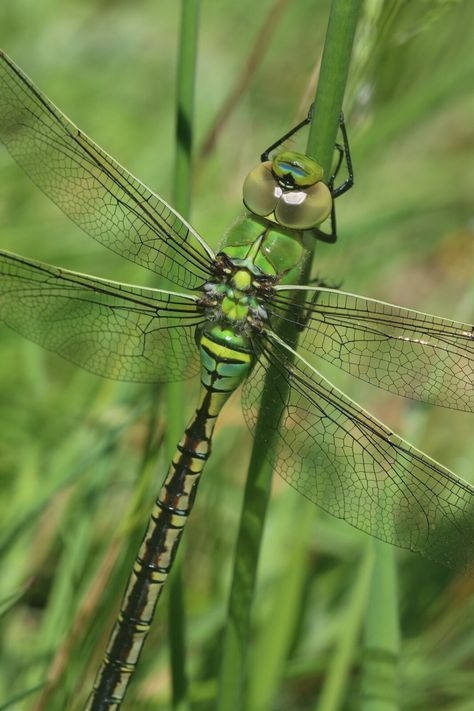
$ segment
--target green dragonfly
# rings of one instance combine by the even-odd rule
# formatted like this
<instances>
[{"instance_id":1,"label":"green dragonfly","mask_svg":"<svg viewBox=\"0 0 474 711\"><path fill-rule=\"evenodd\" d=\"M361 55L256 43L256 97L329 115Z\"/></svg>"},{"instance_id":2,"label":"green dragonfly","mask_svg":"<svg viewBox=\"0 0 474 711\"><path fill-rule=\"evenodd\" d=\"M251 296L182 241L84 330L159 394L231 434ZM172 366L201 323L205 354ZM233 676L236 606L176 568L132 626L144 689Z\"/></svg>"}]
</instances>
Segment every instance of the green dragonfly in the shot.
<instances>
[{"instance_id":1,"label":"green dragonfly","mask_svg":"<svg viewBox=\"0 0 474 711\"><path fill-rule=\"evenodd\" d=\"M305 257L307 240L319 234L323 222L329 218L329 241L335 238L334 199L352 187L352 170L344 123L334 173L325 185L321 168L312 158L279 148L299 126L270 147L247 177L242 190L246 213L231 229L217 255L176 211L118 164L63 115L3 52L0 56L0 139L27 174L84 231L113 251L186 289L185 293L122 284L43 264L8 252L0 251L0 319L19 333L96 374L110 378L140 382L163 383L200 374L201 389L195 413L186 428L153 509L87 709L120 709L195 498L202 470L209 455L216 417L232 392L242 384L243 414L252 432L260 415L269 420L264 445L275 470L305 496L333 515L380 539L472 573L474 567L474 487L406 442L326 380L310 361L314 355L396 394L466 411L474 410L474 327L316 284L301 287L295 283ZM349 176L336 187L337 173L345 160ZM298 348L282 335L290 329L299 334ZM262 399L264 382L272 397Z\"/></svg>"}]
</instances>

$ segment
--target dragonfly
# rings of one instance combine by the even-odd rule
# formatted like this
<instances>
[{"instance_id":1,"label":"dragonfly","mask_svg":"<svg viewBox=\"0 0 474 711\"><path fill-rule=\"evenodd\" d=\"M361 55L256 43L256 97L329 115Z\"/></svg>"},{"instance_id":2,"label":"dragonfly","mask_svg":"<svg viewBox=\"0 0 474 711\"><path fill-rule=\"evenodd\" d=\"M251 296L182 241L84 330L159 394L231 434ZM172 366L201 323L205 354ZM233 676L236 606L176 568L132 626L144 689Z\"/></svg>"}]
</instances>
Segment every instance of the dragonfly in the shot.
<instances>
[{"instance_id":1,"label":"dragonfly","mask_svg":"<svg viewBox=\"0 0 474 711\"><path fill-rule=\"evenodd\" d=\"M243 416L254 435L259 416L268 423L261 443L274 468L286 481L322 509L377 538L469 573L474 571L474 487L404 440L328 381L314 364L316 359L331 362L356 377L398 395L465 411L474 410L474 326L313 283L297 284L310 239L321 237L333 242L336 235L334 200L353 186L353 174L346 129L341 120L342 141L335 144L335 170L326 182L317 160L283 147L283 142L312 117L308 118L267 149L243 183L244 214L230 229L221 248L216 253L187 221L77 128L33 83L6 54L0 54L0 137L9 152L39 188L85 232L117 254L174 283L179 291L124 284L52 266L1 250L0 255L0 320L22 335L99 376L142 383L163 383L200 375L200 391L196 409L181 438L154 506L86 709L90 710L120 709L194 502L203 468L209 456L216 419L232 392L241 386ZM338 178L341 163L347 167L347 178Z\"/></svg>"}]
</instances>

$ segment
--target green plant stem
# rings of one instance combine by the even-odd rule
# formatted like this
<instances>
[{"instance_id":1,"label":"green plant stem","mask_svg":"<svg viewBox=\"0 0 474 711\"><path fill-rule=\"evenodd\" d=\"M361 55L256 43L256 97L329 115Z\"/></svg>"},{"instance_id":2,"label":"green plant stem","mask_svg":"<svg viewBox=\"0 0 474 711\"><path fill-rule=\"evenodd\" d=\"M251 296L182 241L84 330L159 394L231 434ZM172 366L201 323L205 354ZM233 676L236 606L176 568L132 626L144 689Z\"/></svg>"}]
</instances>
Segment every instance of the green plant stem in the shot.
<instances>
[{"instance_id":1,"label":"green plant stem","mask_svg":"<svg viewBox=\"0 0 474 711\"><path fill-rule=\"evenodd\" d=\"M313 115L314 119L311 123L307 146L307 154L317 159L324 169L326 177L329 173L338 129L339 116L341 109L348 75L353 42L356 26L362 0L333 0L330 13L322 59L318 85L315 98Z\"/></svg>"},{"instance_id":2,"label":"green plant stem","mask_svg":"<svg viewBox=\"0 0 474 711\"><path fill-rule=\"evenodd\" d=\"M182 6L176 94L176 149L174 171L174 187L173 204L177 211L185 217L189 217L191 201L192 173L193 121L195 74L197 50L198 19L200 0L181 0Z\"/></svg>"},{"instance_id":3,"label":"green plant stem","mask_svg":"<svg viewBox=\"0 0 474 711\"><path fill-rule=\"evenodd\" d=\"M271 445L272 437L271 432L276 429L278 423L268 421L268 413L279 411L274 400L277 396L266 384L261 401L261 412L267 413L266 417L259 416L255 430L255 444L252 450L236 547L227 621L224 637L217 704L218 711L242 711L245 707L245 701L251 606L255 588L258 562L266 512L271 490L272 467L266 457L266 448ZM317 119L313 123L308 145L310 155L317 155L328 175L337 130L338 118L345 86L360 0L333 0L326 37L319 84L315 101ZM285 335L290 344L296 343L296 331ZM308 266L303 272L303 278L308 272Z\"/></svg>"},{"instance_id":4,"label":"green plant stem","mask_svg":"<svg viewBox=\"0 0 474 711\"><path fill-rule=\"evenodd\" d=\"M350 592L346 610L341 626L341 631L335 652L328 670L322 692L316 706L316 711L337 711L343 708L344 699L351 668L355 654L364 613L367 607L368 597L375 557L371 540L367 538L367 544L359 565L359 569Z\"/></svg>"},{"instance_id":5,"label":"green plant stem","mask_svg":"<svg viewBox=\"0 0 474 711\"><path fill-rule=\"evenodd\" d=\"M367 610L361 683L362 698L360 707L361 711L398 711L399 707L397 699L397 675L400 645L400 635L398 619L398 601L396 568L393 547L373 538L372 543L375 556L374 566L369 594L369 602Z\"/></svg>"},{"instance_id":6,"label":"green plant stem","mask_svg":"<svg viewBox=\"0 0 474 711\"><path fill-rule=\"evenodd\" d=\"M173 202L176 208L185 218L189 217L191 198L194 91L197 43L199 0L182 0L181 9L181 23L178 62L176 101L176 149L174 173L174 189ZM186 642L182 567L183 549L181 548L176 560L170 577L168 595L169 595L168 618L172 685L172 708L176 711L184 711L189 708L187 679L186 674ZM166 458L171 461L184 426L183 401L183 383L178 382L168 384L166 390L167 415Z\"/></svg>"},{"instance_id":7,"label":"green plant stem","mask_svg":"<svg viewBox=\"0 0 474 711\"><path fill-rule=\"evenodd\" d=\"M374 538L372 545L375 557L365 624L361 672L361 711L399 711L398 672L400 656L400 630L398 600L397 570L395 558L395 548ZM420 434L425 426L425 419L420 408L408 408L405 416L404 433Z\"/></svg>"},{"instance_id":8,"label":"green plant stem","mask_svg":"<svg viewBox=\"0 0 474 711\"><path fill-rule=\"evenodd\" d=\"M278 517L278 531L275 536L277 545L272 541L272 551L279 550L278 576L273 576L273 583L266 596L264 622L260 621L260 629L256 629L252 650L251 666L246 694L246 711L269 711L274 708L277 701L282 679L287 673L287 659L295 639L295 631L299 625L308 577L308 566L310 555L308 548L308 541L314 528L314 512L311 506L300 497L295 496L289 498L289 503ZM292 541L291 548L285 545L288 540ZM297 528L294 521L298 521Z\"/></svg>"}]
</instances>

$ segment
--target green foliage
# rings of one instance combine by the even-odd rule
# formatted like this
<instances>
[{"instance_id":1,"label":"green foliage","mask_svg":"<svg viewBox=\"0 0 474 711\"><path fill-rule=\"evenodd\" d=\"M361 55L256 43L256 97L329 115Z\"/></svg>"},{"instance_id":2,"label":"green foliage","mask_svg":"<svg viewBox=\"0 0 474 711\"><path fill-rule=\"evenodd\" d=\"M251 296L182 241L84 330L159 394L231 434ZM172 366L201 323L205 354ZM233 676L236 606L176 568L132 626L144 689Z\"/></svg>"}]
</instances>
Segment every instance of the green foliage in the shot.
<instances>
[{"instance_id":1,"label":"green foliage","mask_svg":"<svg viewBox=\"0 0 474 711\"><path fill-rule=\"evenodd\" d=\"M168 463L161 444L168 417L162 391L99 380L0 327L0 486L1 617L0 708L59 711L80 709L92 683L150 507ZM338 204L339 241L335 246L317 244L314 271L346 290L472 322L474 242L470 219L473 189L472 81L474 8L471 2L365 1L344 105L354 156L356 188ZM145 0L126 2L5 0L0 6L0 44L67 115L140 178L169 200L173 189L175 79L180 4ZM360 708L363 571L367 537L320 512L282 482L274 480L253 605L247 711L309 711L325 698L336 699L328 709ZM304 94L321 53L329 2L290 3L202 1L196 91L196 155L192 223L214 247L240 208L241 183L261 151L296 122L296 107L308 108ZM236 398L226 407L188 531L183 570L187 618L187 666L193 710L204 711L214 707L233 552L251 442ZM416 556L397 552L402 637L398 688L401 708L412 711L468 709L473 697L472 665L474 660L472 582ZM0 151L0 233L3 248L66 267L134 283L150 283L150 275L101 248L65 219ZM345 391L432 456L472 481L472 416L409 403L328 369L324 369ZM169 709L170 679L164 607L162 603L124 709ZM221 107L241 79L240 97L227 121L218 125L216 146L205 154L200 149ZM280 14L260 54L251 54L262 26L269 27L277 9ZM186 417L191 413L194 384L184 384ZM323 689L330 678L337 678L344 696Z\"/></svg>"}]
</instances>

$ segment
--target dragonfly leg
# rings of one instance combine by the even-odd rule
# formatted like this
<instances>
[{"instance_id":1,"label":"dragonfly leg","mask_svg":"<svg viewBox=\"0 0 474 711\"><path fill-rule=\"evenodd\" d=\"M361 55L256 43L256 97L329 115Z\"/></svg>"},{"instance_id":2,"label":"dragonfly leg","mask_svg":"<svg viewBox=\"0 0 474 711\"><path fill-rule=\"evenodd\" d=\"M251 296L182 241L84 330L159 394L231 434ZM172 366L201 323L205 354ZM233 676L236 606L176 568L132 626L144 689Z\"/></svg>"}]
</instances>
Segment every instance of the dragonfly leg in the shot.
<instances>
[{"instance_id":1,"label":"dragonfly leg","mask_svg":"<svg viewBox=\"0 0 474 711\"><path fill-rule=\"evenodd\" d=\"M288 139L311 122L313 113L314 104L311 104L310 108L307 115L305 119L304 119L284 135L266 149L261 155L261 162L269 161L269 155L273 150L277 148Z\"/></svg>"},{"instance_id":2,"label":"dragonfly leg","mask_svg":"<svg viewBox=\"0 0 474 711\"><path fill-rule=\"evenodd\" d=\"M334 198L334 183L336 178L339 173L344 157L344 147L339 143L335 143L335 149L338 154L336 165L331 176L328 181L328 186L331 190Z\"/></svg>"},{"instance_id":3,"label":"dragonfly leg","mask_svg":"<svg viewBox=\"0 0 474 711\"><path fill-rule=\"evenodd\" d=\"M336 217L334 202L335 198L347 192L354 184L353 170L350 149L343 112L341 110L339 120L339 128L342 135L343 143L335 143L335 149L338 155L335 167L327 183L333 198L333 202L329 219L330 231L326 232L316 228L313 232L316 237L328 243L333 243L337 240ZM312 121L314 104L312 103L305 119L298 124L266 149L261 155L261 162L268 161L270 153L277 148L289 138ZM341 167L344 160L347 170L348 176L340 185L335 188L334 184Z\"/></svg>"},{"instance_id":4,"label":"dragonfly leg","mask_svg":"<svg viewBox=\"0 0 474 711\"><path fill-rule=\"evenodd\" d=\"M335 147L338 152L338 160L335 169L328 182L328 186L331 190L333 198L334 199L348 191L354 185L354 179L352 161L349 142L345 125L344 116L343 112L341 110L339 121L339 128L341 132L343 140L343 145L336 143ZM344 158L348 175L348 176L340 185L334 188L334 183Z\"/></svg>"},{"instance_id":5,"label":"dragonfly leg","mask_svg":"<svg viewBox=\"0 0 474 711\"><path fill-rule=\"evenodd\" d=\"M335 204L333 200L331 208L331 212L329 216L329 221L330 231L326 232L318 228L311 231L316 238L327 243L335 243L337 239L336 219Z\"/></svg>"},{"instance_id":6,"label":"dragonfly leg","mask_svg":"<svg viewBox=\"0 0 474 711\"><path fill-rule=\"evenodd\" d=\"M343 139L343 145L336 143L335 148L338 154L336 164L332 174L329 179L327 185L331 192L333 199L330 216L329 215L330 232L325 232L319 229L315 230L316 237L326 242L331 243L336 242L337 238L335 203L335 199L349 190L354 185L352 162L349 143L346 131L343 112L341 110L339 124ZM348 176L340 185L334 188L334 183L345 159Z\"/></svg>"},{"instance_id":7,"label":"dragonfly leg","mask_svg":"<svg viewBox=\"0 0 474 711\"><path fill-rule=\"evenodd\" d=\"M353 168L349 142L345 125L344 115L341 110L339 118L339 128L341 132L343 140L343 145L336 143L335 148L338 152L338 158L335 169L328 181L328 186L331 190L333 198L337 197L348 191L354 184ZM300 130L306 126L312 121L314 104L311 104L307 116L299 123L267 148L261 155L261 162L268 161L270 153L281 145ZM348 176L342 184L334 188L334 183L344 159L345 160Z\"/></svg>"}]
</instances>

